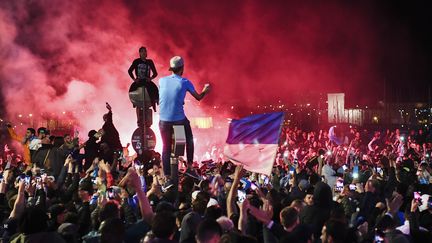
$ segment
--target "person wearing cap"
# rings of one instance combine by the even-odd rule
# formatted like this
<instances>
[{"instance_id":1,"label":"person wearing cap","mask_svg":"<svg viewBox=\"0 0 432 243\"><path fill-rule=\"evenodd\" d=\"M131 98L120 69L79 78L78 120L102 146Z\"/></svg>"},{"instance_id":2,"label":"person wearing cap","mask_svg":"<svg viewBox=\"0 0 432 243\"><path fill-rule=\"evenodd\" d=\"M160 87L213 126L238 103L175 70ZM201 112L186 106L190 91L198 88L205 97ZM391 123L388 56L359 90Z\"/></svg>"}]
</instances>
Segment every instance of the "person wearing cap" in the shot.
<instances>
[{"instance_id":1,"label":"person wearing cap","mask_svg":"<svg viewBox=\"0 0 432 243\"><path fill-rule=\"evenodd\" d=\"M205 85L201 93L198 93L195 89L191 81L186 78L182 77L184 70L184 59L179 56L173 56L170 61L170 66L169 70L173 73L169 76L163 77L159 80L159 95L160 117L159 125L163 144L162 158L163 164L163 168L165 175L170 175L170 159L172 140L173 125L183 125L185 130L186 142L186 148L188 167L191 168L193 162L194 148L192 131L189 121L185 115L184 108L183 109L186 93L188 92L198 101L202 100L210 90L210 85Z\"/></svg>"}]
</instances>

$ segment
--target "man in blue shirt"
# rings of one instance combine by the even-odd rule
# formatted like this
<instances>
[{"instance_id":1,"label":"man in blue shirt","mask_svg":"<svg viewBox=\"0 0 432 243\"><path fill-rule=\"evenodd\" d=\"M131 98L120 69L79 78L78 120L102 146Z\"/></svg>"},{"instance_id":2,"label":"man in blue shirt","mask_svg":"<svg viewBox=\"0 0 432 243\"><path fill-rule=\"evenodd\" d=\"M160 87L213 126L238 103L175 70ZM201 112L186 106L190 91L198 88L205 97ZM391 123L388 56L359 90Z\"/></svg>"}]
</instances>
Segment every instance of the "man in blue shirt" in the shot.
<instances>
[{"instance_id":1,"label":"man in blue shirt","mask_svg":"<svg viewBox=\"0 0 432 243\"><path fill-rule=\"evenodd\" d=\"M201 93L197 93L192 83L186 78L182 77L184 70L184 62L182 57L178 56L174 56L170 61L170 70L173 75L162 77L159 81L159 95L160 117L159 125L163 144L162 159L164 172L168 177L170 174L170 158L172 142L173 125L183 125L185 129L186 143L186 150L188 167L192 167L194 150L193 136L189 120L186 118L183 107L186 94L187 91L196 99L199 101L209 92L210 88L208 84L205 85Z\"/></svg>"}]
</instances>

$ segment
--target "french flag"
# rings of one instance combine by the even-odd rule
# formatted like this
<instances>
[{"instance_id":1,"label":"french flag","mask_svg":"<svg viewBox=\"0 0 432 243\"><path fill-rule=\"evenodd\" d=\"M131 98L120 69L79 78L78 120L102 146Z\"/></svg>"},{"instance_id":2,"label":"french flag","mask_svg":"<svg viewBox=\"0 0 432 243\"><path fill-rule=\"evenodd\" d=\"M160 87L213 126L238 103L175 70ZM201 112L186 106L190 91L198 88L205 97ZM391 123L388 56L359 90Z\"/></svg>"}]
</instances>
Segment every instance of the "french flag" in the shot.
<instances>
[{"instance_id":1,"label":"french flag","mask_svg":"<svg viewBox=\"0 0 432 243\"><path fill-rule=\"evenodd\" d=\"M231 160L243 165L246 170L263 174L270 175L272 170L273 164L276 156L281 128L284 118L284 112L276 112L272 113L253 115L240 119L233 119L230 124L229 129L228 136L224 150L224 154Z\"/></svg>"}]
</instances>

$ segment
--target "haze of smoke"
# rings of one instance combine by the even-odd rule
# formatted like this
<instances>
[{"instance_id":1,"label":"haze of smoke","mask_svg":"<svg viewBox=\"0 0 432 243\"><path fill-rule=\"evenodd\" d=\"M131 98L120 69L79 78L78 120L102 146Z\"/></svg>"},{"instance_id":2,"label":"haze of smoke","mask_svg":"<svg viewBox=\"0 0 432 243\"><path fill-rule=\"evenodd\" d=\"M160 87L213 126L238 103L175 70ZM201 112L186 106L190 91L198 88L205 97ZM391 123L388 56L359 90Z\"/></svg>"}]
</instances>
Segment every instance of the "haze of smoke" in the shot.
<instances>
[{"instance_id":1,"label":"haze of smoke","mask_svg":"<svg viewBox=\"0 0 432 243\"><path fill-rule=\"evenodd\" d=\"M332 3L315 5L303 3L292 4L285 1L277 1L272 4L257 1L253 4L243 1L142 1L131 3L127 1L105 1L101 4L83 0L75 1L17 1L0 2L0 57L2 61L0 72L2 89L9 114L24 113L40 114L47 110L56 113L64 111L79 111L85 108L94 111L90 113L77 113L72 116L82 121L82 131L101 127L106 101L110 102L114 111L114 122L123 136L121 142L126 143L135 127L135 114L128 99L127 91L131 81L126 72L133 59L137 57L137 49L143 45L148 47L149 57L155 61L160 76L168 75L167 64L172 55L182 55L186 61L185 76L193 80L198 91L209 80L213 85L213 91L199 106L197 102L192 102L187 106L188 113L207 115L222 123L226 117L235 116L231 111L212 110L213 105L246 103L250 104L271 103L277 100L291 101L303 96L307 92L313 94L345 90L360 95L370 91L363 86L373 85L377 78L375 66L376 36L373 26L374 16L367 15L368 9Z\"/></svg>"}]
</instances>

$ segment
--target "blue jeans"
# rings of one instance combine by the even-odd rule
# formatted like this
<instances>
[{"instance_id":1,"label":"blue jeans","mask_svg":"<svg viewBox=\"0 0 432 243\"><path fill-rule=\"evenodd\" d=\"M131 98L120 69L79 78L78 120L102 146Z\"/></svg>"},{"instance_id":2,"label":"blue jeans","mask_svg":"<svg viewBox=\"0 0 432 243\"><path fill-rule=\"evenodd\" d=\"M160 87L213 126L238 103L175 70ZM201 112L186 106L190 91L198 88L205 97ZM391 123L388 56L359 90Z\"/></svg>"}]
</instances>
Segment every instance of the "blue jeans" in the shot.
<instances>
[{"instance_id":1,"label":"blue jeans","mask_svg":"<svg viewBox=\"0 0 432 243\"><path fill-rule=\"evenodd\" d=\"M184 120L172 122L162 121L159 122L159 126L161 134L163 145L162 154L162 158L163 168L165 175L171 175L170 158L172 146L173 126L176 125L183 125L185 130L186 142L186 149L187 161L189 164L193 164L194 147L192 130L189 121L186 117Z\"/></svg>"}]
</instances>

